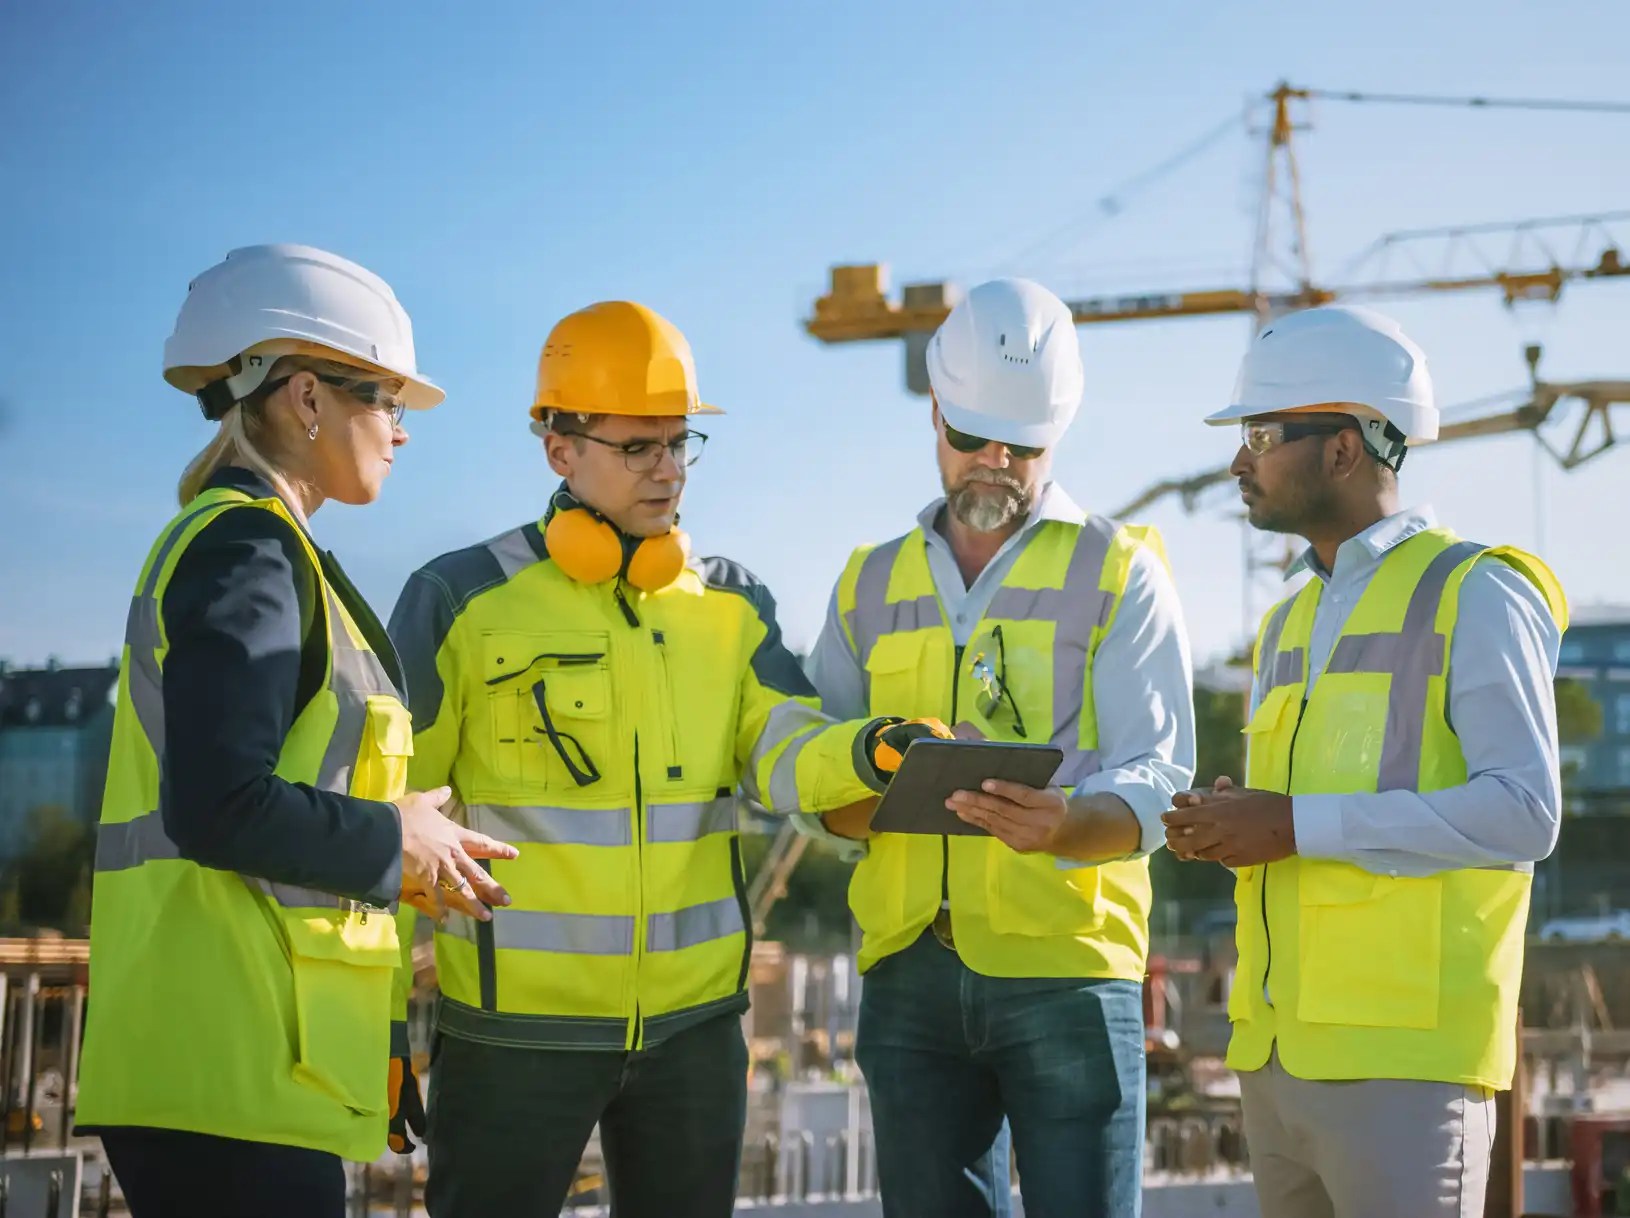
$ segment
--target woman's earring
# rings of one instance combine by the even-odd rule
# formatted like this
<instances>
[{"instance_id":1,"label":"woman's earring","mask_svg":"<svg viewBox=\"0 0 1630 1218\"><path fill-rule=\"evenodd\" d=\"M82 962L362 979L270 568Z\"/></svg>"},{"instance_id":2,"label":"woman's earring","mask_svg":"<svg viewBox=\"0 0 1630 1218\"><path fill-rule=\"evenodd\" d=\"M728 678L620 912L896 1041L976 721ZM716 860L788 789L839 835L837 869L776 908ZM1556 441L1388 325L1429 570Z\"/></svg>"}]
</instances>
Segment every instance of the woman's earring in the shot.
<instances>
[{"instance_id":1,"label":"woman's earring","mask_svg":"<svg viewBox=\"0 0 1630 1218\"><path fill-rule=\"evenodd\" d=\"M307 431L308 439L314 441L318 433L318 424L314 422Z\"/></svg>"}]
</instances>

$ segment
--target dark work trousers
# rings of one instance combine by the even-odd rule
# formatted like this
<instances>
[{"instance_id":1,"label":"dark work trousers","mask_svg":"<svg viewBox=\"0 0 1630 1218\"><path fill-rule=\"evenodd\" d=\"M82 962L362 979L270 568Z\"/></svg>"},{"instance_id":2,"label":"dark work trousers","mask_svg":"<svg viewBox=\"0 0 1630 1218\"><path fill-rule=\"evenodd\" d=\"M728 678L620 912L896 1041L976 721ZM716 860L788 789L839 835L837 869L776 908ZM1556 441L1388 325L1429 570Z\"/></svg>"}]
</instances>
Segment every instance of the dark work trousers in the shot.
<instances>
[{"instance_id":1,"label":"dark work trousers","mask_svg":"<svg viewBox=\"0 0 1630 1218\"><path fill-rule=\"evenodd\" d=\"M321 1151L163 1129L123 1127L101 1129L100 1136L132 1218L346 1218L346 1178L340 1157Z\"/></svg>"},{"instance_id":2,"label":"dark work trousers","mask_svg":"<svg viewBox=\"0 0 1630 1218\"><path fill-rule=\"evenodd\" d=\"M747 1051L738 1014L727 1014L680 1031L653 1048L633 1053L496 1046L445 1035L436 1037L429 1080L427 1211L435 1218L556 1218L562 1209L584 1149L597 1121L615 1218L728 1218L733 1209L745 1117Z\"/></svg>"}]
</instances>

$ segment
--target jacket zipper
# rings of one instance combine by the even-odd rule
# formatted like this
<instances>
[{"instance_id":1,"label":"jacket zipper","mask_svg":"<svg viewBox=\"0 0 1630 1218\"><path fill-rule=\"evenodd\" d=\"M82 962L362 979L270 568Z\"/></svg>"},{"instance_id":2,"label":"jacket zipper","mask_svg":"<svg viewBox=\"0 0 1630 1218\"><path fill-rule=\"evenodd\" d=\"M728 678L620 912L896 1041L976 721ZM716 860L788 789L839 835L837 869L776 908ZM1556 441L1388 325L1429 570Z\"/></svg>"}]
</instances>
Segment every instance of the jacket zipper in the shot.
<instances>
[{"instance_id":1,"label":"jacket zipper","mask_svg":"<svg viewBox=\"0 0 1630 1218\"><path fill-rule=\"evenodd\" d=\"M683 776L678 744L677 724L664 630L651 629L651 633L658 659L660 707L667 726L668 748L666 771L669 781L679 781Z\"/></svg>"},{"instance_id":2,"label":"jacket zipper","mask_svg":"<svg viewBox=\"0 0 1630 1218\"><path fill-rule=\"evenodd\" d=\"M1273 1006L1269 979L1272 959L1272 938L1268 915L1267 886L1270 864L1264 864L1261 889L1261 906L1264 932L1265 958L1262 988L1268 1006ZM1299 709L1297 721L1292 733L1287 760L1286 792L1292 785L1295 745L1307 706L1307 697L1305 693Z\"/></svg>"},{"instance_id":3,"label":"jacket zipper","mask_svg":"<svg viewBox=\"0 0 1630 1218\"><path fill-rule=\"evenodd\" d=\"M644 872L643 855L644 826L643 821L644 801L638 726L643 703L642 699L633 706L632 718L634 726L633 745L634 783L632 816L632 832L635 854L631 968L631 985L633 993L633 1011L625 1042L627 1051L636 1051L642 1046L643 1024L639 1000L639 985L645 925L643 891ZM613 586L613 595L629 627L636 629L640 626L639 618L626 597L621 578Z\"/></svg>"},{"instance_id":4,"label":"jacket zipper","mask_svg":"<svg viewBox=\"0 0 1630 1218\"><path fill-rule=\"evenodd\" d=\"M634 1009L626 1047L630 1051L641 1049L643 1036L642 1015L639 1002L639 976L643 953L644 910L643 895L643 791L640 767L639 737L636 730L634 741L634 765L635 781L633 810L634 818L633 831L636 863L635 874L635 910L633 922L633 941L632 969L634 996Z\"/></svg>"}]
</instances>

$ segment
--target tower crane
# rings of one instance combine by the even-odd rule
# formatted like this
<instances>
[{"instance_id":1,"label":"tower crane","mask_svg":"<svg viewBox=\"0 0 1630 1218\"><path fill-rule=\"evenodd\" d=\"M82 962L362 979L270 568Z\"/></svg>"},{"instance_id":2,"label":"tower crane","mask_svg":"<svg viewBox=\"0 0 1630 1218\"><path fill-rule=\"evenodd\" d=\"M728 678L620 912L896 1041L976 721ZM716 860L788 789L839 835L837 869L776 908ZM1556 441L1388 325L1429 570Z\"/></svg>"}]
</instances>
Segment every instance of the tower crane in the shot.
<instances>
[{"instance_id":1,"label":"tower crane","mask_svg":"<svg viewBox=\"0 0 1630 1218\"><path fill-rule=\"evenodd\" d=\"M1282 82L1262 100L1271 108L1249 279L1246 285L1080 298L1066 302L1077 325L1204 316L1252 315L1260 322L1288 310L1343 300L1393 299L1439 293L1495 290L1508 307L1531 301L1556 303L1566 285L1630 275L1614 226L1630 220L1628 211L1390 233L1364 251L1340 280L1320 284L1312 273L1294 134L1308 127L1304 114L1311 101L1566 112L1630 113L1630 103L1539 99L1383 94L1301 88ZM928 341L957 301L956 287L946 280L906 284L895 298L881 263L833 265L827 291L815 301L802 325L813 338L828 344L894 340L904 344L906 387L915 394L929 393L925 359ZM1474 404L1469 416L1443 424L1439 443L1527 431L1568 471L1603 453L1616 443L1610 407L1630 403L1630 380L1548 381L1538 378L1538 345L1525 349L1532 382L1527 390L1501 396L1504 408L1488 411L1489 398ZM808 842L785 824L778 833L750 893L753 923L759 933ZM1192 512L1207 491L1230 480L1226 467L1156 482L1114 514L1124 518L1174 494ZM1580 411L1572 441L1563 448L1550 444L1541 428L1576 410ZM1247 582L1257 568L1283 568L1283 559L1267 561L1246 551ZM1232 119L1202 139L1201 147L1235 127Z\"/></svg>"}]
</instances>

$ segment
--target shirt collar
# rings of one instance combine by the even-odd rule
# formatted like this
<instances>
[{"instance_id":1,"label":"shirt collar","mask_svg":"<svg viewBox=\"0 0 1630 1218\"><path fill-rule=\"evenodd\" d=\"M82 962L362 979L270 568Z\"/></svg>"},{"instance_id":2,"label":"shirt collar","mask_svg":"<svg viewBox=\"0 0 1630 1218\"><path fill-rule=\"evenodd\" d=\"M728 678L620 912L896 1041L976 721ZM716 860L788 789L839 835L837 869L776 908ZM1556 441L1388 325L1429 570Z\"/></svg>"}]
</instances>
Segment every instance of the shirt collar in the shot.
<instances>
[{"instance_id":1,"label":"shirt collar","mask_svg":"<svg viewBox=\"0 0 1630 1218\"><path fill-rule=\"evenodd\" d=\"M1392 550L1411 537L1437 526L1437 517L1431 505L1425 504L1386 517L1341 544L1337 551L1335 567L1346 574L1355 569L1374 567ZM1335 573L1324 569L1313 547L1309 546L1285 573L1286 580L1307 571L1328 583Z\"/></svg>"},{"instance_id":2,"label":"shirt collar","mask_svg":"<svg viewBox=\"0 0 1630 1218\"><path fill-rule=\"evenodd\" d=\"M1086 522L1086 514L1057 482L1048 481L1038 495L1016 537L1026 535L1045 521L1058 521L1080 525ZM916 521L926 536L944 541L937 527L940 516L946 505L946 498L940 497L932 502L919 513Z\"/></svg>"}]
</instances>

